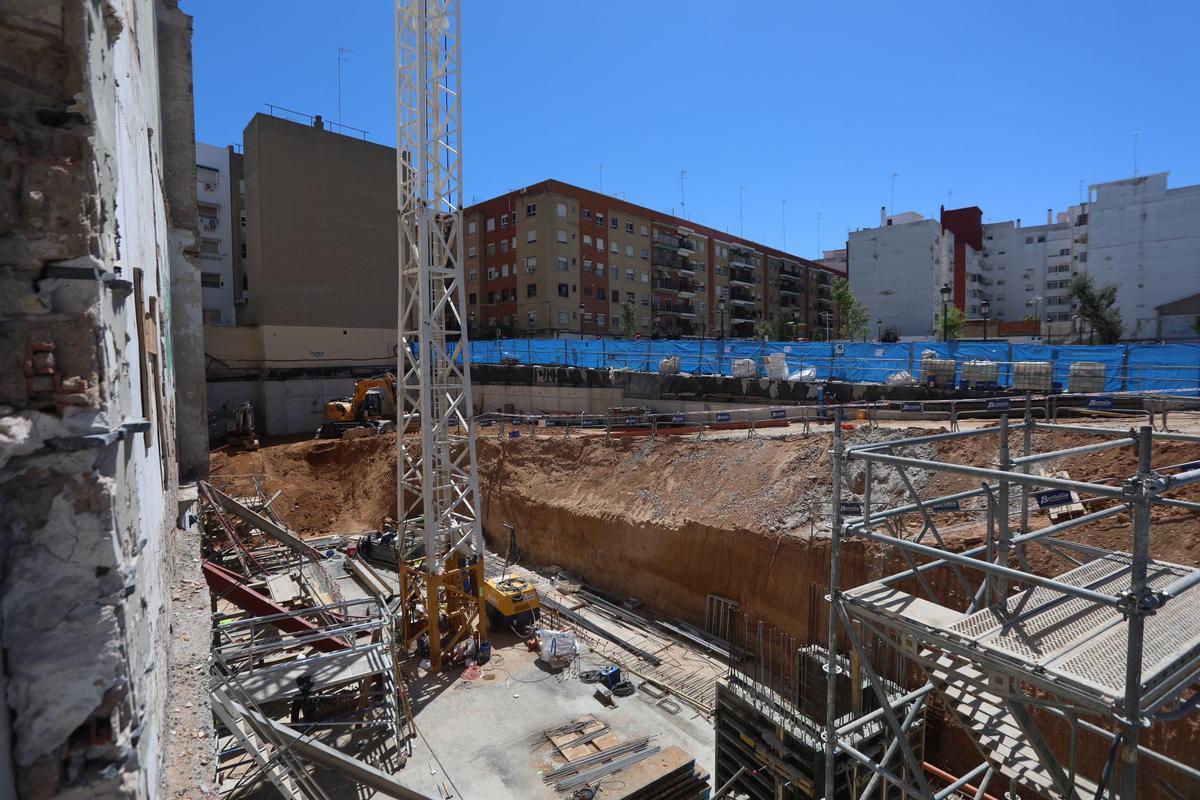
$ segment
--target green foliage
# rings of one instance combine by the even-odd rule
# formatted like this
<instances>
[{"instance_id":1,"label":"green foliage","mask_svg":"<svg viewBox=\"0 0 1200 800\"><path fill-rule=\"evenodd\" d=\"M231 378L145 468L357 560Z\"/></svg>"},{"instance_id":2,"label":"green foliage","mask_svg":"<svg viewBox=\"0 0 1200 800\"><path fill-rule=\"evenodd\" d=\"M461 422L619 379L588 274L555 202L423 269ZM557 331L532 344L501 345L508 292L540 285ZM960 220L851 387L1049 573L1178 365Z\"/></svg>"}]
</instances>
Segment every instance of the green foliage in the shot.
<instances>
[{"instance_id":1,"label":"green foliage","mask_svg":"<svg viewBox=\"0 0 1200 800\"><path fill-rule=\"evenodd\" d=\"M956 306L950 305L947 309L945 334L948 339L957 339L961 337L965 324L965 318L962 311ZM943 336L943 321L940 311L935 318L935 334L940 340Z\"/></svg>"},{"instance_id":2,"label":"green foliage","mask_svg":"<svg viewBox=\"0 0 1200 800\"><path fill-rule=\"evenodd\" d=\"M1097 288L1090 274L1078 273L1072 278L1069 288L1069 295L1075 302L1078 315L1089 322L1100 344L1114 344L1120 341L1123 329L1120 311L1116 307L1117 284L1110 284Z\"/></svg>"},{"instance_id":3,"label":"green foliage","mask_svg":"<svg viewBox=\"0 0 1200 800\"><path fill-rule=\"evenodd\" d=\"M834 280L832 292L832 297L836 307L839 325L838 334L840 338L854 340L861 338L865 341L869 324L869 317L867 311L852 293L847 278L839 277Z\"/></svg>"},{"instance_id":4,"label":"green foliage","mask_svg":"<svg viewBox=\"0 0 1200 800\"><path fill-rule=\"evenodd\" d=\"M636 315L636 306L631 302L628 301L620 306L619 328L623 337L629 339L634 338L638 331Z\"/></svg>"}]
</instances>

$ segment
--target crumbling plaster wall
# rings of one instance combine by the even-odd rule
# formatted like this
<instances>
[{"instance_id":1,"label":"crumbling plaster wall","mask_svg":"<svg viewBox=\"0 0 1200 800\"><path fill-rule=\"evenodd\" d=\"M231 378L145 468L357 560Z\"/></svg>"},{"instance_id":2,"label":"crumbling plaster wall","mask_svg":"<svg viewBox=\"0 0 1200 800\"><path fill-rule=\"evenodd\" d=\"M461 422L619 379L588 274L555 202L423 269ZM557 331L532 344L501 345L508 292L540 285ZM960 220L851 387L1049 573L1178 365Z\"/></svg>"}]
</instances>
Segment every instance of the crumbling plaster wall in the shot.
<instances>
[{"instance_id":1,"label":"crumbling plaster wall","mask_svg":"<svg viewBox=\"0 0 1200 800\"><path fill-rule=\"evenodd\" d=\"M7 0L0 8L0 632L11 748L0 754L0 797L14 787L19 798L150 797L159 783L168 688L169 602L178 489L171 337L171 243L164 189L156 19L179 10L167 0Z\"/></svg>"}]
</instances>

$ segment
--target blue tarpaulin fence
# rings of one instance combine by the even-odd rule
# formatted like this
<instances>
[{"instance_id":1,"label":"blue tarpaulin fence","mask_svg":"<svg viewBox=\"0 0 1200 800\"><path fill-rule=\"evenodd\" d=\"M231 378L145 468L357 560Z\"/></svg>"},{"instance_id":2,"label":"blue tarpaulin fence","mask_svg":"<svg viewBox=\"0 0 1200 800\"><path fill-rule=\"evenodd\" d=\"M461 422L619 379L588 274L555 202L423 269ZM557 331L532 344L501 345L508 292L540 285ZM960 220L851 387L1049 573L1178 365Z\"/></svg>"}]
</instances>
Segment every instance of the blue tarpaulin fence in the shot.
<instances>
[{"instance_id":1,"label":"blue tarpaulin fence","mask_svg":"<svg viewBox=\"0 0 1200 800\"><path fill-rule=\"evenodd\" d=\"M765 355L783 354L791 374L808 367L816 371L816 380L882 383L892 374L905 369L919 378L921 355L928 350L943 358L953 358L958 364L960 380L963 362L974 360L995 361L999 366L999 386L1011 386L1013 363L1023 361L1051 361L1054 366L1053 381L1065 390L1071 363L1086 361L1105 365L1105 391L1178 391L1200 388L1200 344L1056 345L980 341L888 343L832 342L761 342L742 340L503 339L471 341L472 361L483 364L500 364L503 358L529 365L562 365L595 369L612 368L657 373L661 359L678 355L682 372L707 375L731 375L735 359L753 359L760 376L765 376Z\"/></svg>"}]
</instances>

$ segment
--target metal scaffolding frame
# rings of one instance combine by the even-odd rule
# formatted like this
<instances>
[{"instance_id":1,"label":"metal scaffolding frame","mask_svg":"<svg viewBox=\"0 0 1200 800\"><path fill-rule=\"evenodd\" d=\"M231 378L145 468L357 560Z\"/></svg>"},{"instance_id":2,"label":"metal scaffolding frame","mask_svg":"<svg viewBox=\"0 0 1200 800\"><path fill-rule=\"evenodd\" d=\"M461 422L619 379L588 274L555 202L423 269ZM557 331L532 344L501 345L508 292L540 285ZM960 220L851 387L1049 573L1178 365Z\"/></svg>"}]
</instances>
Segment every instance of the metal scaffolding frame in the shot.
<instances>
[{"instance_id":1,"label":"metal scaffolding frame","mask_svg":"<svg viewBox=\"0 0 1200 800\"><path fill-rule=\"evenodd\" d=\"M401 541L413 538L424 543L419 560L400 559L402 637L406 648L422 634L427 634L431 669L440 669L443 653L474 630L486 636L486 615L482 613L483 549L475 445L470 425L473 413L463 281L460 18L459 0L398 0L396 7L397 85L397 173L399 208L398 389L400 419L397 456L398 501Z\"/></svg>"},{"instance_id":2,"label":"metal scaffolding frame","mask_svg":"<svg viewBox=\"0 0 1200 800\"><path fill-rule=\"evenodd\" d=\"M837 412L832 455L834 480L828 632L830 653L847 641L879 699L877 710L848 722L840 718L831 683L826 696L825 797L835 796L834 754L846 754L876 776L856 797L869 798L886 782L908 796L941 800L973 780L979 799L995 777L1050 798L1135 798L1141 761L1149 761L1200 782L1200 771L1139 745L1139 733L1154 721L1178 719L1197 705L1196 684L1200 673L1200 570L1150 559L1151 508L1156 505L1200 511L1200 504L1168 496L1174 490L1200 481L1200 462L1153 468L1151 456L1156 441L1200 442L1200 436L1154 432L1150 427L1128 430L1035 422L1027 400L1024 419L1014 426L1005 415L996 427L847 446ZM925 703L936 694L984 758L950 787L934 789L907 743L913 699ZM1037 465L1116 448L1132 448L1139 468L1119 486L1040 474ZM841 550L847 540L873 543L906 568L854 589L841 586ZM986 523L985 544L962 551L952 550L941 537L934 511L970 500ZM895 702L864 647L864 635L887 644L924 677L925 683ZM902 454L911 446L967 438L996 447L994 467L977 467ZM1121 552L1070 541L1062 535L1083 525L1128 514L1130 550ZM1073 518L1035 529L1029 517L1033 499L1057 502L1066 496L1097 507ZM915 476L917 472L939 472L979 479L979 488L922 499ZM871 501L873 472L895 470L912 502L888 507ZM871 758L854 748L853 734L865 723L885 724L894 742L882 758ZM1033 452L1034 433L1060 430L1096 437L1095 443L1049 452ZM843 512L843 490L851 464L865 472L860 509L853 517ZM1065 572L1052 578L1033 573L1027 555L1036 546L1068 564ZM1099 764L1080 763L1081 738L1095 737L1108 756Z\"/></svg>"}]
</instances>

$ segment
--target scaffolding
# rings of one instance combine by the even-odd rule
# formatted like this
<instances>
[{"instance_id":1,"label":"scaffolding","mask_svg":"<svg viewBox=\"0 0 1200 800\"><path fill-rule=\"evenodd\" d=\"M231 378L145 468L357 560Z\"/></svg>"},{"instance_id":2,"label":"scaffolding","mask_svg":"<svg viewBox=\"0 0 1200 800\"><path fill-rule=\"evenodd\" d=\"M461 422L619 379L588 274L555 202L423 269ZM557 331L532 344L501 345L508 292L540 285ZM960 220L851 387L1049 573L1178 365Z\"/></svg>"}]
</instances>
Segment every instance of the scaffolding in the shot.
<instances>
[{"instance_id":1,"label":"scaffolding","mask_svg":"<svg viewBox=\"0 0 1200 800\"><path fill-rule=\"evenodd\" d=\"M1195 690L1200 664L1200 570L1150 559L1151 510L1156 506L1200 511L1200 504L1172 496L1180 488L1200 481L1200 461L1166 467L1151 461L1157 442L1200 442L1200 435L1035 423L1027 402L1024 420L1014 425L1005 415L995 427L847 446L838 412L832 455L834 485L828 632L830 652L847 641L878 701L876 710L845 722L831 681L827 688L825 731L825 797L835 797L834 754L845 754L874 774L856 797L871 797L885 783L912 797L944 799L973 783L971 795L980 799L993 781L1007 780L1012 792L1075 800L1105 797L1131 800L1138 793L1183 797L1200 788L1200 771L1148 748L1138 739L1153 722L1180 719L1200 700ZM974 744L983 760L949 785L933 786L907 736L917 719L910 703L926 704L935 697ZM1080 482L1042 469L1056 461L1127 447L1136 455L1137 470L1119 483ZM841 586L841 551L850 542L881 548L898 572L854 588ZM923 683L896 700L864 643L868 636L902 656ZM983 544L960 551L949 546L938 527L938 513L946 510L971 511L984 523ZM969 440L996 460L988 467L913 457L912 448L953 440ZM1070 540L1080 527L1103 520L1120 525L1127 518L1129 549L1123 552ZM935 497L922 497L918 487L931 472L970 477L979 487ZM900 504L872 502L872 483L884 470L898 475L908 497ZM861 725L881 723L891 731L890 744L881 757L855 748ZM1096 441L1068 449L1034 452L1035 433L1069 431ZM1079 507L1075 516L1037 528L1031 511L1037 508ZM1047 555L1065 564L1065 571L1052 577L1034 571L1029 557ZM848 472L862 468L861 502L845 502Z\"/></svg>"}]
</instances>

